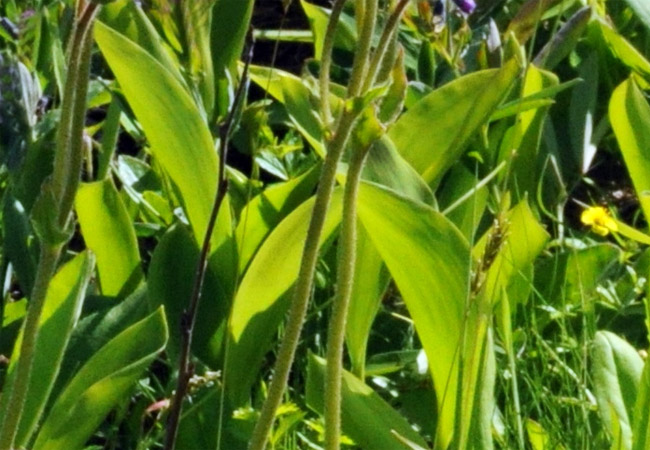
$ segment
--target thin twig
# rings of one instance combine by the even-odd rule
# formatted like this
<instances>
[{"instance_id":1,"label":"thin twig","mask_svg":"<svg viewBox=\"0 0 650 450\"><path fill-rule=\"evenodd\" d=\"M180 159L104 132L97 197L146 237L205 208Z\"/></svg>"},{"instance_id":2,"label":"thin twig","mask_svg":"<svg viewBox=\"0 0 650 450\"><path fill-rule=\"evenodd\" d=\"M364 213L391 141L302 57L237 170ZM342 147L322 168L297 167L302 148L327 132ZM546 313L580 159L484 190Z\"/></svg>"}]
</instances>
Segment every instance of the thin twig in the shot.
<instances>
[{"instance_id":1,"label":"thin twig","mask_svg":"<svg viewBox=\"0 0 650 450\"><path fill-rule=\"evenodd\" d=\"M246 90L248 71L251 62L254 45L252 28L248 32L247 41L246 62L233 104L224 122L219 130L220 138L218 176L217 188L212 209L195 272L193 288L188 307L184 312L181 318L181 347L179 363L179 371L176 390L171 402L170 411L167 422L164 450L174 450L179 427L183 401L187 393L190 379L194 371L194 367L190 361L191 349L194 327L196 322L203 284L206 272L211 239L221 205L227 194L228 184L226 177L226 163L229 140L236 112Z\"/></svg>"}]
</instances>

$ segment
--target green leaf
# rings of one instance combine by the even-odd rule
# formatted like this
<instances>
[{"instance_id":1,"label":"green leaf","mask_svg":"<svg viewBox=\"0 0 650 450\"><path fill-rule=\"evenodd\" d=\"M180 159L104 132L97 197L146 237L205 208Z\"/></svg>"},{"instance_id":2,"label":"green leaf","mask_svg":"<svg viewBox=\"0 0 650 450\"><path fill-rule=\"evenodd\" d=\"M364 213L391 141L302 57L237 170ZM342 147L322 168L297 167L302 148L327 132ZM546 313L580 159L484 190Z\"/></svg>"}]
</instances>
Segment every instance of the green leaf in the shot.
<instances>
[{"instance_id":1,"label":"green leaf","mask_svg":"<svg viewBox=\"0 0 650 450\"><path fill-rule=\"evenodd\" d=\"M59 224L59 220L57 210L51 206L59 203L53 191L50 177L41 185L41 192L35 202L31 211L31 221L34 231L42 245L56 246L65 243L72 237L74 230L71 223L62 228Z\"/></svg>"},{"instance_id":2,"label":"green leaf","mask_svg":"<svg viewBox=\"0 0 650 450\"><path fill-rule=\"evenodd\" d=\"M53 406L38 435L33 450L60 449L81 449L92 434L111 410L125 395L165 345L168 335L163 309L159 308L149 316L125 330L103 347L83 366L61 394Z\"/></svg>"},{"instance_id":3,"label":"green leaf","mask_svg":"<svg viewBox=\"0 0 650 450\"><path fill-rule=\"evenodd\" d=\"M216 82L217 111L218 115L224 116L229 108L232 97L228 91L232 89L228 78L234 78L236 74L236 66L243 49L252 14L254 4L254 0L241 0L237 1L225 0L216 0L212 9L211 38L210 45L212 57L212 65ZM195 2L187 2L191 4Z\"/></svg>"},{"instance_id":4,"label":"green leaf","mask_svg":"<svg viewBox=\"0 0 650 450\"><path fill-rule=\"evenodd\" d=\"M537 55L533 61L535 65L548 70L554 69L570 52L574 50L577 43L584 33L592 16L592 6L585 6L573 14L562 27L558 30Z\"/></svg>"},{"instance_id":5,"label":"green leaf","mask_svg":"<svg viewBox=\"0 0 650 450\"><path fill-rule=\"evenodd\" d=\"M598 331L595 335L592 349L593 361L592 369L594 386L601 417L610 435L615 439L620 440L622 450L632 448L632 434L633 412L643 368L643 361L634 347L613 333L606 331Z\"/></svg>"},{"instance_id":6,"label":"green leaf","mask_svg":"<svg viewBox=\"0 0 650 450\"><path fill-rule=\"evenodd\" d=\"M593 140L593 134L595 123L594 118L597 104L599 72L598 57L597 52L593 52L582 60L578 68L579 75L585 81L573 89L569 111L570 117L569 129L572 147L575 156L582 173L587 173L596 154L597 147Z\"/></svg>"},{"instance_id":7,"label":"green leaf","mask_svg":"<svg viewBox=\"0 0 650 450\"><path fill-rule=\"evenodd\" d=\"M485 283L485 290L496 302L502 287L507 288L518 277L525 273L524 269L534 262L543 249L550 236L535 217L527 201L522 201L508 212L505 219L506 237L498 254L491 265ZM487 231L472 250L475 258L482 258L489 234Z\"/></svg>"},{"instance_id":8,"label":"green leaf","mask_svg":"<svg viewBox=\"0 0 650 450\"><path fill-rule=\"evenodd\" d=\"M650 364L646 362L644 365L637 396L634 413L633 428L633 450L646 450L650 444Z\"/></svg>"},{"instance_id":9,"label":"green leaf","mask_svg":"<svg viewBox=\"0 0 650 450\"><path fill-rule=\"evenodd\" d=\"M195 103L176 77L142 48L114 30L98 22L95 28L95 38L103 54L121 86L123 92L142 127L151 146L152 153L168 174L178 189L181 200L197 241L202 241L206 228L216 190L217 158L214 142L207 125ZM232 234L228 201L222 205L211 246L217 250Z\"/></svg>"},{"instance_id":10,"label":"green leaf","mask_svg":"<svg viewBox=\"0 0 650 450\"><path fill-rule=\"evenodd\" d=\"M501 143L499 161L512 161L508 176L511 180L511 191L520 199L527 193L532 196L537 190L539 178L543 172L539 156L539 150L543 127L549 107L548 106L524 112L518 115L516 123L507 131ZM556 75L550 72L538 69L531 65L526 72L523 89L523 97L540 93L546 89L551 89L558 86L558 79ZM513 159L513 149L516 149L516 155Z\"/></svg>"},{"instance_id":11,"label":"green leaf","mask_svg":"<svg viewBox=\"0 0 650 450\"><path fill-rule=\"evenodd\" d=\"M362 175L364 180L379 184L411 199L430 205L435 205L435 199L432 191L422 178L400 154L393 143L387 135L383 136L373 144L367 156Z\"/></svg>"},{"instance_id":12,"label":"green leaf","mask_svg":"<svg viewBox=\"0 0 650 450\"><path fill-rule=\"evenodd\" d=\"M650 108L642 93L633 80L628 78L613 91L609 106L609 113L610 121L637 194L643 211L646 218L650 218Z\"/></svg>"},{"instance_id":13,"label":"green leaf","mask_svg":"<svg viewBox=\"0 0 650 450\"><path fill-rule=\"evenodd\" d=\"M136 3L129 0L118 0L108 5L103 6L100 11L99 18L102 22L132 41L143 49L168 70L177 80L185 85L179 70L178 64L174 62L170 54L163 46L163 41L153 25L140 7Z\"/></svg>"},{"instance_id":14,"label":"green leaf","mask_svg":"<svg viewBox=\"0 0 650 450\"><path fill-rule=\"evenodd\" d=\"M63 266L51 280L45 301L44 308L39 324L39 330L28 390L29 394L26 400L16 442L18 446L26 445L31 435L34 431L44 410L60 368L61 362L73 329L79 317L86 289L93 271L94 259L87 251L78 255ZM20 345L22 340L20 335L16 342L7 377L12 377L19 358ZM0 417L4 417L7 406L5 402L0 409ZM9 397L9 391L2 393L5 399ZM9 382L4 386L11 386Z\"/></svg>"},{"instance_id":15,"label":"green leaf","mask_svg":"<svg viewBox=\"0 0 650 450\"><path fill-rule=\"evenodd\" d=\"M467 296L470 255L468 244L460 233L446 218L429 207L401 197L387 190L368 183L362 183L359 193L359 217L368 235L386 264L406 304L428 358L438 402L439 418L437 439L443 448L450 442L453 430L457 383L457 351L463 327L463 310Z\"/></svg>"},{"instance_id":16,"label":"green leaf","mask_svg":"<svg viewBox=\"0 0 650 450\"><path fill-rule=\"evenodd\" d=\"M462 154L473 135L479 128L488 121L494 110L505 97L520 71L518 63L513 59L500 69L479 71L459 78L430 93L411 108L389 129L388 134L401 154L430 185L437 183L445 172Z\"/></svg>"},{"instance_id":17,"label":"green leaf","mask_svg":"<svg viewBox=\"0 0 650 450\"><path fill-rule=\"evenodd\" d=\"M75 204L77 215L85 243L96 254L99 277L99 284L103 295L123 297L131 293L143 278L138 247L135 233L130 218L122 201L112 181L109 179L97 182L82 184L77 193Z\"/></svg>"},{"instance_id":18,"label":"green leaf","mask_svg":"<svg viewBox=\"0 0 650 450\"><path fill-rule=\"evenodd\" d=\"M22 203L11 194L11 192L7 192L4 196L2 215L3 242L4 256L10 261L15 272L23 292L31 292L36 268L36 264L33 250L30 245L30 239L31 231L28 216Z\"/></svg>"},{"instance_id":19,"label":"green leaf","mask_svg":"<svg viewBox=\"0 0 650 450\"><path fill-rule=\"evenodd\" d=\"M650 62L630 43L624 38L620 34L601 19L596 22L598 29L611 52L624 64L637 74L644 78L646 82L650 82Z\"/></svg>"},{"instance_id":20,"label":"green leaf","mask_svg":"<svg viewBox=\"0 0 650 450\"><path fill-rule=\"evenodd\" d=\"M626 2L645 26L650 30L650 4L645 0L625 0Z\"/></svg>"},{"instance_id":21,"label":"green leaf","mask_svg":"<svg viewBox=\"0 0 650 450\"><path fill-rule=\"evenodd\" d=\"M168 328L172 330L168 350L173 355L171 360L176 361L180 345L180 332L183 313L188 307L192 291L199 254L199 249L186 226L176 224L167 231L154 251L150 265L148 281L150 307L165 306ZM230 298L218 281L213 269L214 261L208 263L192 343L192 351L205 363L214 369L218 368L222 351L222 341Z\"/></svg>"},{"instance_id":22,"label":"green leaf","mask_svg":"<svg viewBox=\"0 0 650 450\"><path fill-rule=\"evenodd\" d=\"M354 374L360 377L364 370L367 344L370 334L370 330L380 304L381 299L388 285L390 278L388 273L379 254L368 237L364 228L358 224L357 229L357 240L356 244L357 260L346 327L346 343Z\"/></svg>"},{"instance_id":23,"label":"green leaf","mask_svg":"<svg viewBox=\"0 0 650 450\"><path fill-rule=\"evenodd\" d=\"M271 233L261 246L243 277L232 307L229 326L230 338L226 364L226 386L234 406L240 406L248 396L248 392L256 377L261 360L268 349L288 307L287 294L297 278L302 252L314 201L313 197L297 208L282 221ZM340 222L342 203L342 191L335 190L321 237L321 245L331 237Z\"/></svg>"},{"instance_id":24,"label":"green leaf","mask_svg":"<svg viewBox=\"0 0 650 450\"><path fill-rule=\"evenodd\" d=\"M85 299L82 314L71 335L69 345L64 357L58 377L52 394L55 398L75 374L77 370L91 358L99 349L124 330L145 317L151 312L147 301L148 289L144 283L125 299L91 296Z\"/></svg>"},{"instance_id":25,"label":"green leaf","mask_svg":"<svg viewBox=\"0 0 650 450\"><path fill-rule=\"evenodd\" d=\"M319 6L301 0L300 3L308 19L314 38L314 54L316 60L320 60L322 56L323 47L327 26L331 11ZM334 47L353 51L357 43L356 31L353 20L343 13L337 25L334 40Z\"/></svg>"},{"instance_id":26,"label":"green leaf","mask_svg":"<svg viewBox=\"0 0 650 450\"><path fill-rule=\"evenodd\" d=\"M317 114L318 109L316 104L312 103L310 91L301 79L292 74L276 69L254 65L249 67L249 74L252 81L268 92L271 96L284 105L294 126L321 157L325 155L321 123Z\"/></svg>"},{"instance_id":27,"label":"green leaf","mask_svg":"<svg viewBox=\"0 0 650 450\"><path fill-rule=\"evenodd\" d=\"M236 231L239 253L240 273L244 270L263 241L279 222L310 196L318 180L320 165L317 165L301 176L289 181L272 185L250 201L240 214L240 220Z\"/></svg>"},{"instance_id":28,"label":"green leaf","mask_svg":"<svg viewBox=\"0 0 650 450\"><path fill-rule=\"evenodd\" d=\"M355 441L363 450L392 450L403 448L394 432L419 446L428 449L426 442L413 429L407 421L375 392L363 382L344 370L342 382L342 424L343 432ZM324 389L326 364L324 360L310 353L308 368L306 394L306 399L308 406L322 415L324 405L323 393Z\"/></svg>"},{"instance_id":29,"label":"green leaf","mask_svg":"<svg viewBox=\"0 0 650 450\"><path fill-rule=\"evenodd\" d=\"M521 7L510 23L504 35L510 35L512 32L519 43L524 44L529 38L533 36L545 12L556 4L563 0L527 0ZM562 12L565 11L566 6L562 2Z\"/></svg>"}]
</instances>

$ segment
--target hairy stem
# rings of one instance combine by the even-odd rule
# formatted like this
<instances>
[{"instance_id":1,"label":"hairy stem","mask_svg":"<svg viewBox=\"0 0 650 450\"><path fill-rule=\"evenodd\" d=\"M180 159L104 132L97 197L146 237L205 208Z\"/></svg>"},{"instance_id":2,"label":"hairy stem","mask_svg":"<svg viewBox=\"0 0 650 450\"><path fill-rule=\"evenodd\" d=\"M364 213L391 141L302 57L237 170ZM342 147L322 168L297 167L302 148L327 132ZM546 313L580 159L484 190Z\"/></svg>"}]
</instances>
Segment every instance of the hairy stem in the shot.
<instances>
[{"instance_id":1,"label":"hairy stem","mask_svg":"<svg viewBox=\"0 0 650 450\"><path fill-rule=\"evenodd\" d=\"M295 354L306 313L312 287L313 279L319 251L319 243L334 187L337 166L355 122L355 118L353 113L345 111L341 117L337 131L327 153L316 195L315 202L302 255L301 264L297 282L294 288L290 310L283 339L279 350L272 380L268 390L268 394L263 406L249 445L249 450L262 450L266 447L266 443L274 420L276 411L281 402Z\"/></svg>"},{"instance_id":2,"label":"hairy stem","mask_svg":"<svg viewBox=\"0 0 650 450\"><path fill-rule=\"evenodd\" d=\"M51 180L54 197L58 202L51 206L55 209L55 225L60 229L66 229L79 181L83 154L83 131L85 115L85 102L88 85L90 61L92 46L92 22L98 10L98 5L78 2L78 15L70 41L69 67L61 109L62 113L58 132L53 174ZM0 430L0 450L12 449L19 426L28 392L31 372L39 329L39 324L44 305L49 284L54 274L57 262L65 242L50 242L42 241L35 282L29 300L29 305L24 325L19 356L12 384L8 387L7 414Z\"/></svg>"},{"instance_id":3,"label":"hairy stem","mask_svg":"<svg viewBox=\"0 0 650 450\"><path fill-rule=\"evenodd\" d=\"M378 73L387 50L389 48L393 35L396 31L400 22L400 19L402 14L408 5L410 0L400 0L395 8L390 15L385 25L377 47L371 59L367 75L363 84L363 91L370 89L375 82L377 78Z\"/></svg>"},{"instance_id":4,"label":"hairy stem","mask_svg":"<svg viewBox=\"0 0 650 450\"><path fill-rule=\"evenodd\" d=\"M363 81L366 75L368 68L368 61L371 49L373 35L375 30L376 22L376 18L378 10L378 0L365 0L365 9L363 17L358 18L362 21L361 31L358 42L359 46L355 55L350 83L348 87L348 97L353 97L358 95L362 91Z\"/></svg>"},{"instance_id":5,"label":"hairy stem","mask_svg":"<svg viewBox=\"0 0 650 450\"><path fill-rule=\"evenodd\" d=\"M349 164L344 195L342 222L339 240L336 293L334 299L332 317L330 317L327 346L327 368L324 393L325 445L325 450L336 450L340 449L341 378L343 373L342 360L348 311L353 285L356 263L357 219L357 197L363 166L368 149L360 149L353 154Z\"/></svg>"},{"instance_id":6,"label":"hairy stem","mask_svg":"<svg viewBox=\"0 0 650 450\"><path fill-rule=\"evenodd\" d=\"M20 355L17 362L15 375L12 376L13 382L9 389L9 394L7 412L0 436L0 449L7 450L14 448L14 442L19 426L23 408L27 395L30 379L30 375L38 333L40 317L42 313L49 283L55 271L57 261L60 254L61 246L53 247L43 245L41 249L36 275L23 330L23 337L20 349Z\"/></svg>"},{"instance_id":7,"label":"hairy stem","mask_svg":"<svg viewBox=\"0 0 650 450\"><path fill-rule=\"evenodd\" d=\"M328 128L331 121L331 109L329 99L329 86L330 80L331 58L334 42L336 27L339 21L342 10L346 0L336 0L333 6L324 39L321 60L321 67L319 77L321 115L321 117L325 128ZM358 4L362 3L359 0Z\"/></svg>"}]
</instances>

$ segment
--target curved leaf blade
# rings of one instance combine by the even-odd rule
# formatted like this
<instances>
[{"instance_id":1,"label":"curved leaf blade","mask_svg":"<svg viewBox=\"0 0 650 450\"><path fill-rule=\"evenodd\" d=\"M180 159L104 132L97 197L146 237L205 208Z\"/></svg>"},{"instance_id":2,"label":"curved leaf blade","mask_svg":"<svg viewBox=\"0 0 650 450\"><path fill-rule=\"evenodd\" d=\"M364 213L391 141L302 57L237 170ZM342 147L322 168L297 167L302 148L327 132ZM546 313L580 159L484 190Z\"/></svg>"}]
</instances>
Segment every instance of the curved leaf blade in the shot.
<instances>
[{"instance_id":1,"label":"curved leaf blade","mask_svg":"<svg viewBox=\"0 0 650 450\"><path fill-rule=\"evenodd\" d=\"M463 310L468 289L470 250L467 242L453 224L431 208L396 195L380 187L367 183L362 183L359 193L359 218L394 279L408 308L429 361L432 376L437 395L439 412L438 439L443 448L451 441L456 404L458 348L463 328Z\"/></svg>"},{"instance_id":2,"label":"curved leaf blade","mask_svg":"<svg viewBox=\"0 0 650 450\"><path fill-rule=\"evenodd\" d=\"M79 317L86 289L94 268L94 258L87 251L78 255L62 267L53 278L50 284L40 322L36 348L28 390L29 394L25 402L21 421L16 440L18 446L25 445L34 431L44 410L60 368L61 362L69 341L73 328ZM7 376L11 378L19 358L19 351L22 339L18 337ZM0 410L0 417L5 417L6 402ZM8 398L8 391L3 393L4 398Z\"/></svg>"},{"instance_id":3,"label":"curved leaf blade","mask_svg":"<svg viewBox=\"0 0 650 450\"><path fill-rule=\"evenodd\" d=\"M174 75L151 56L147 51L116 31L98 21L95 28L95 38L104 56L119 82L123 92L149 140L152 153L162 165L180 192L183 205L195 236L200 241L204 236L216 189L217 157L213 140L207 125L199 110L189 94ZM231 235L229 209L226 202L221 209L213 242L213 248L217 248Z\"/></svg>"},{"instance_id":4,"label":"curved leaf blade","mask_svg":"<svg viewBox=\"0 0 650 450\"><path fill-rule=\"evenodd\" d=\"M288 308L287 293L297 279L303 247L314 202L313 197L297 208L278 225L264 242L244 275L232 307L229 326L230 336L225 378L234 382L226 382L226 388L234 405L239 405L244 401L255 378L261 361ZM321 237L321 245L332 236L340 221L342 202L342 193L339 189L334 192Z\"/></svg>"},{"instance_id":5,"label":"curved leaf blade","mask_svg":"<svg viewBox=\"0 0 650 450\"><path fill-rule=\"evenodd\" d=\"M110 411L136 381L142 372L165 346L168 335L163 308L159 308L149 316L128 328L104 346L86 363L63 391L53 406L34 444L34 450L57 449L81 449L87 440Z\"/></svg>"},{"instance_id":6,"label":"curved leaf blade","mask_svg":"<svg viewBox=\"0 0 650 450\"><path fill-rule=\"evenodd\" d=\"M401 154L429 184L435 183L462 153L470 140L479 127L487 122L495 109L505 97L520 71L519 65L513 58L503 68L480 71L459 78L432 92L413 106L389 129L388 134Z\"/></svg>"},{"instance_id":7,"label":"curved leaf blade","mask_svg":"<svg viewBox=\"0 0 650 450\"><path fill-rule=\"evenodd\" d=\"M86 244L96 254L99 279L102 293L107 296L125 296L131 293L143 278L138 247L135 232L125 207L112 181L107 179L103 181L82 184L78 190L75 202L75 206L82 233Z\"/></svg>"}]
</instances>

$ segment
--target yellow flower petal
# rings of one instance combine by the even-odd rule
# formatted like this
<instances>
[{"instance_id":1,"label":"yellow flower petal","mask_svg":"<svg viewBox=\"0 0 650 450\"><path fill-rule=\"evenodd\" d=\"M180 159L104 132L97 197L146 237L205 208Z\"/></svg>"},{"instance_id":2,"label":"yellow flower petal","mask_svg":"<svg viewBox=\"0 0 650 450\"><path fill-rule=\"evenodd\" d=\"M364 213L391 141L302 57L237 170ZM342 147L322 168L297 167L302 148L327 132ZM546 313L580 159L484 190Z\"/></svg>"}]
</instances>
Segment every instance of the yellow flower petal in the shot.
<instances>
[{"instance_id":1,"label":"yellow flower petal","mask_svg":"<svg viewBox=\"0 0 650 450\"><path fill-rule=\"evenodd\" d=\"M596 207L590 207L584 210L581 215L581 222L584 224L592 227L592 231L602 236L606 236L611 231L617 231L618 227L616 222L609 214L608 209L598 206Z\"/></svg>"}]
</instances>

